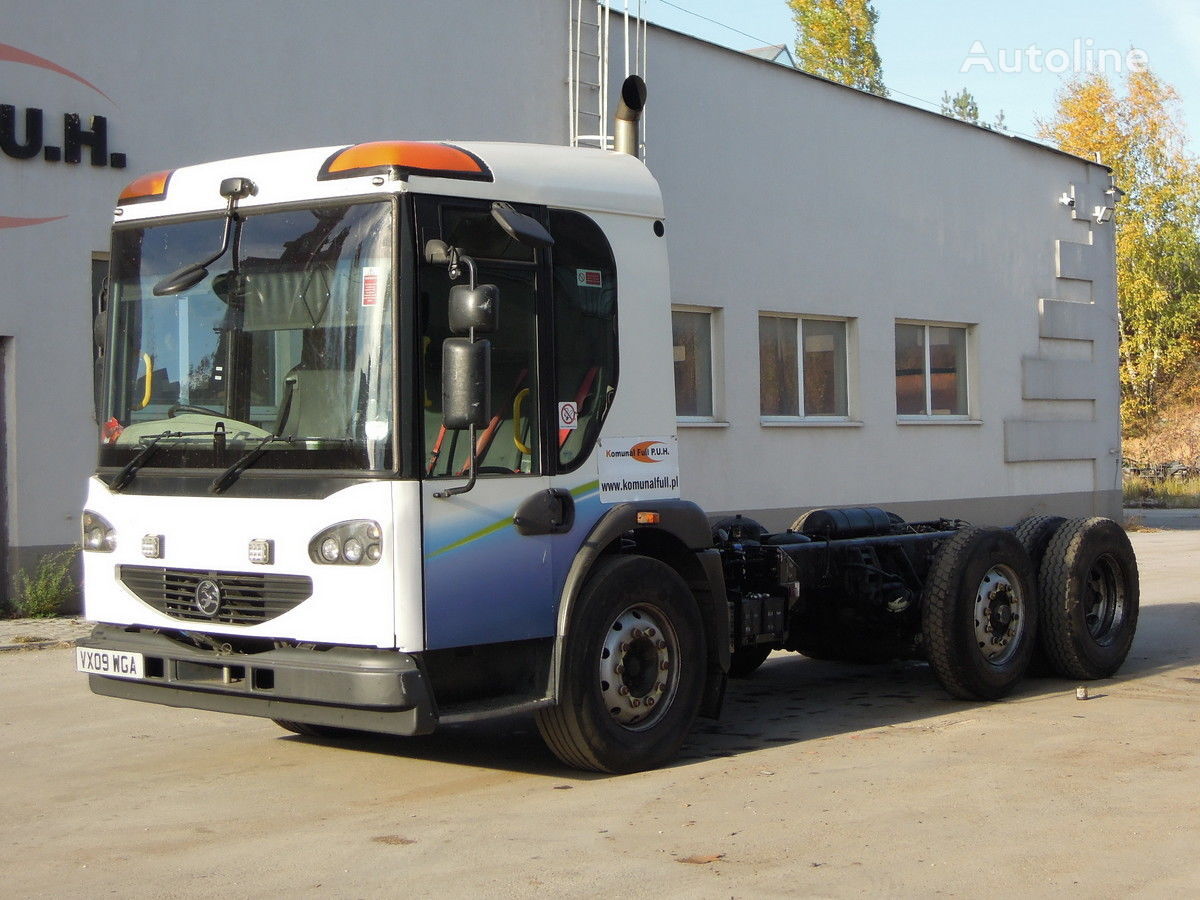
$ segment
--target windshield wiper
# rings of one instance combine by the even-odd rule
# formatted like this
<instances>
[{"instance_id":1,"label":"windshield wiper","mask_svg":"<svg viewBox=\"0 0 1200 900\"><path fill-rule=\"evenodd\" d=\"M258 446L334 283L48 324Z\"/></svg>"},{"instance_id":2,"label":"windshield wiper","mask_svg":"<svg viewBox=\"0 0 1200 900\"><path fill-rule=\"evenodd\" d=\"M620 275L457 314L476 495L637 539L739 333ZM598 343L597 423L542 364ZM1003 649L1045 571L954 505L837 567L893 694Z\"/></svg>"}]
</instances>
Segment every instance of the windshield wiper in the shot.
<instances>
[{"instance_id":1,"label":"windshield wiper","mask_svg":"<svg viewBox=\"0 0 1200 900\"><path fill-rule=\"evenodd\" d=\"M110 490L120 491L131 482L139 469L144 465L163 439L170 438L172 442L184 436L185 432L175 432L167 430L151 438L139 453L124 466L109 485Z\"/></svg>"},{"instance_id":2,"label":"windshield wiper","mask_svg":"<svg viewBox=\"0 0 1200 900\"><path fill-rule=\"evenodd\" d=\"M210 484L210 492L218 494L222 493L236 481L244 471L256 462L269 449L267 445L280 437L275 434L269 434L252 448L240 457Z\"/></svg>"}]
</instances>

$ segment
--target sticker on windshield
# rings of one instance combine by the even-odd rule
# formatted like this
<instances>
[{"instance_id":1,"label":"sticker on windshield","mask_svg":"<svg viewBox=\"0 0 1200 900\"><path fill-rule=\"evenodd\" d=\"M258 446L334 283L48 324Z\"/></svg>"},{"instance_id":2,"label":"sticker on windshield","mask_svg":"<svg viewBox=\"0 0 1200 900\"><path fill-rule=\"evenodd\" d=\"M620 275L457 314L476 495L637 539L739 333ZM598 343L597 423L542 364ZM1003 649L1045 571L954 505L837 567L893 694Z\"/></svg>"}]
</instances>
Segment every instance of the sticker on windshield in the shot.
<instances>
[{"instance_id":1,"label":"sticker on windshield","mask_svg":"<svg viewBox=\"0 0 1200 900\"><path fill-rule=\"evenodd\" d=\"M361 306L366 307L377 305L380 276L380 267L363 267L362 274L362 287Z\"/></svg>"},{"instance_id":2,"label":"sticker on windshield","mask_svg":"<svg viewBox=\"0 0 1200 900\"><path fill-rule=\"evenodd\" d=\"M598 288L602 288L602 274L601 270L585 269L577 269L577 286L581 287Z\"/></svg>"}]
</instances>

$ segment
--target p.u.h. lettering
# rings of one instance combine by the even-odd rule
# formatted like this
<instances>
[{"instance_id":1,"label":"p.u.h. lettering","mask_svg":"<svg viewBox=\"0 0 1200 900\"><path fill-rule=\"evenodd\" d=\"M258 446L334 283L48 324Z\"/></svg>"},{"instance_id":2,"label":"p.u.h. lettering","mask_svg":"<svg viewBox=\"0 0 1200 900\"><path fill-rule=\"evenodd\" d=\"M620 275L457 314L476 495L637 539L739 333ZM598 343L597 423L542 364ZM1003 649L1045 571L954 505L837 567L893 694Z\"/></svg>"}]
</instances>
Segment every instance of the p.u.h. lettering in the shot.
<instances>
[{"instance_id":1,"label":"p.u.h. lettering","mask_svg":"<svg viewBox=\"0 0 1200 900\"><path fill-rule=\"evenodd\" d=\"M19 111L14 105L0 104L0 152L13 159L26 160L40 156L48 162L82 163L86 149L89 163L96 167L126 168L126 153L109 152L107 118L99 115L90 117L89 127L84 128L82 116L73 112L62 115L62 139L59 145L46 143L46 115L42 109L31 107ZM24 119L19 128L17 119Z\"/></svg>"}]
</instances>

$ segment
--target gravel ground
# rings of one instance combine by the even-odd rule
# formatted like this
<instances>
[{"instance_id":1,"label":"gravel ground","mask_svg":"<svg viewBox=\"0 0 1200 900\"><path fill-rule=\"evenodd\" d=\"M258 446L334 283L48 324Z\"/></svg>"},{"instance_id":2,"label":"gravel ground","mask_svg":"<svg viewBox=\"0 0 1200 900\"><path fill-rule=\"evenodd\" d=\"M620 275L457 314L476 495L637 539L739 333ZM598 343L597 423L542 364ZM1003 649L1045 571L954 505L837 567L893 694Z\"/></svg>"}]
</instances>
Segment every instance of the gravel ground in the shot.
<instances>
[{"instance_id":1,"label":"gravel ground","mask_svg":"<svg viewBox=\"0 0 1200 900\"><path fill-rule=\"evenodd\" d=\"M79 617L60 617L47 619L0 619L0 651L39 649L73 644L91 632L93 624Z\"/></svg>"}]
</instances>

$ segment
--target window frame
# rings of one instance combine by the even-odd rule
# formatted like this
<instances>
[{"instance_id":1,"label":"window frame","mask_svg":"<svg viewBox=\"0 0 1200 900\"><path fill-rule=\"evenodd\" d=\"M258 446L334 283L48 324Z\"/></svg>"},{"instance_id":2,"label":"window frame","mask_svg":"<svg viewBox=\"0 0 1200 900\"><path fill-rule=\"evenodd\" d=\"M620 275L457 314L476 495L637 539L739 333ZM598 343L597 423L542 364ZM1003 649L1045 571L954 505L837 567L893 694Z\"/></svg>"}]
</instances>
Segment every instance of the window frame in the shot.
<instances>
[{"instance_id":1,"label":"window frame","mask_svg":"<svg viewBox=\"0 0 1200 900\"><path fill-rule=\"evenodd\" d=\"M723 397L721 377L722 369L722 308L692 304L674 303L671 305L672 331L675 313L701 314L707 318L709 335L709 394L712 413L708 415L681 415L678 410L678 395L675 396L675 416L677 424L684 427L728 427L723 415ZM673 332L672 334L672 354L674 349Z\"/></svg>"},{"instance_id":2,"label":"window frame","mask_svg":"<svg viewBox=\"0 0 1200 900\"><path fill-rule=\"evenodd\" d=\"M897 410L896 415L898 424L952 424L956 423L979 424L976 412L975 355L975 337L976 325L972 323L896 318L893 324L893 392ZM933 390L930 332L931 328L957 329L963 332L963 356L961 375L965 396L964 413L934 413L932 400ZM896 329L900 326L914 326L923 328L923 351L924 413L900 413L896 385L897 370L895 354Z\"/></svg>"},{"instance_id":3,"label":"window frame","mask_svg":"<svg viewBox=\"0 0 1200 900\"><path fill-rule=\"evenodd\" d=\"M846 317L759 310L756 317L759 336L759 420L761 425L827 425L832 426L858 424L855 418L856 402L854 372L854 327L855 319ZM842 327L845 389L845 412L832 414L808 413L805 407L805 392L804 339L803 326L806 321L840 323ZM762 410L761 393L762 384L761 323L762 318L793 320L797 361L797 415L764 414Z\"/></svg>"}]
</instances>

